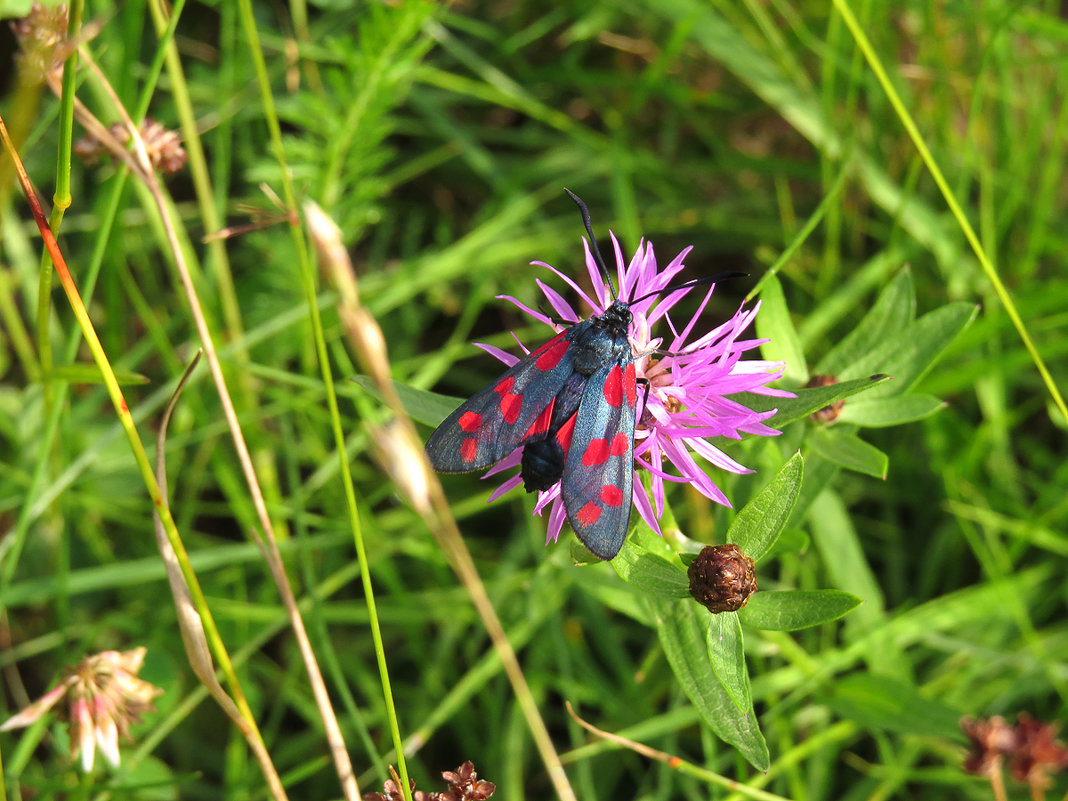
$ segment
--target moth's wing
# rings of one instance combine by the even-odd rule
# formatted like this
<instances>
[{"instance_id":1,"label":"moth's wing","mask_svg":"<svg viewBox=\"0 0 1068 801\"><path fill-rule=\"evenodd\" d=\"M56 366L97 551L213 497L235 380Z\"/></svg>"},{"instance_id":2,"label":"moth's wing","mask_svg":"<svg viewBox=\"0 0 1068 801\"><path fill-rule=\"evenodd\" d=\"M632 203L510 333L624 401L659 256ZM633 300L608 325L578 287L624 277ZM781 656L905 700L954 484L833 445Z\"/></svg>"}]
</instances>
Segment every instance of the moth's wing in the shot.
<instances>
[{"instance_id":1,"label":"moth's wing","mask_svg":"<svg viewBox=\"0 0 1068 801\"><path fill-rule=\"evenodd\" d=\"M527 439L547 432L555 398L573 371L572 337L588 323L582 322L563 331L515 364L489 387L462 404L432 433L426 444L426 451L434 470L449 473L469 472L489 467L504 458Z\"/></svg>"},{"instance_id":2,"label":"moth's wing","mask_svg":"<svg viewBox=\"0 0 1068 801\"><path fill-rule=\"evenodd\" d=\"M579 539L599 558L608 560L614 558L622 546L628 529L632 502L633 457L636 397L635 369L632 359L628 356L605 366L593 374L586 385L576 416L561 483L561 492L568 518Z\"/></svg>"}]
</instances>

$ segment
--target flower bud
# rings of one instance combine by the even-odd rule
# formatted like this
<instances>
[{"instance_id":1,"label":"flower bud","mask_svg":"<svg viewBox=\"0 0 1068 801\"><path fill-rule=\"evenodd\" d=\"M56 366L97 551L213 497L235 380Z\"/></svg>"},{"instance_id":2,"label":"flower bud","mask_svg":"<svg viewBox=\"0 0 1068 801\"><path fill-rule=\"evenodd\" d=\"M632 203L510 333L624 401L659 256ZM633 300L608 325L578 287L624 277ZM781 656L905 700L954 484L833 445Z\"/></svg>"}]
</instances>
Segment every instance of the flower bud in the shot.
<instances>
[{"instance_id":1,"label":"flower bud","mask_svg":"<svg viewBox=\"0 0 1068 801\"><path fill-rule=\"evenodd\" d=\"M688 568L690 595L714 614L729 611L736 611L744 606L752 594L758 589L753 560L747 556L734 544L705 547Z\"/></svg>"}]
</instances>

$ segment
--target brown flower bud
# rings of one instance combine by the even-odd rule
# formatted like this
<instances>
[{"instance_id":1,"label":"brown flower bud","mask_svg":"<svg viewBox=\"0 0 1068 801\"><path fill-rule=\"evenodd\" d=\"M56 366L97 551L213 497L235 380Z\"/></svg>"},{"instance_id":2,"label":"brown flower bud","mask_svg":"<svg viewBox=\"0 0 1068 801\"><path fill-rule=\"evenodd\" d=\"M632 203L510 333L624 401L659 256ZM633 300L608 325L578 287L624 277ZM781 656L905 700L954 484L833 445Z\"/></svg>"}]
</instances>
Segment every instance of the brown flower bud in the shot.
<instances>
[{"instance_id":1,"label":"brown flower bud","mask_svg":"<svg viewBox=\"0 0 1068 801\"><path fill-rule=\"evenodd\" d=\"M758 589L753 560L747 556L734 544L705 547L688 568L690 595L714 614L727 611L736 611L744 606L752 594Z\"/></svg>"},{"instance_id":2,"label":"brown flower bud","mask_svg":"<svg viewBox=\"0 0 1068 801\"><path fill-rule=\"evenodd\" d=\"M845 403L845 399L840 399L818 410L811 415L813 421L824 424L833 422L838 418ZM805 386L806 388L830 386L837 384L839 380L834 375L818 374L812 376Z\"/></svg>"}]
</instances>

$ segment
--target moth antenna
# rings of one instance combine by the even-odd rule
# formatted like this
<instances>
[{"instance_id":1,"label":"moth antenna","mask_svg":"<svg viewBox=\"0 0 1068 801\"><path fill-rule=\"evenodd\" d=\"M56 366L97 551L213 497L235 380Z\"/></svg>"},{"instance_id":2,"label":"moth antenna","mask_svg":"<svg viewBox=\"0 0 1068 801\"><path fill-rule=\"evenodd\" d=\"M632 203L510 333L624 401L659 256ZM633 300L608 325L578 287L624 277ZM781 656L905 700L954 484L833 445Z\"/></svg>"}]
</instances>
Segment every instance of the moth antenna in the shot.
<instances>
[{"instance_id":1,"label":"moth antenna","mask_svg":"<svg viewBox=\"0 0 1068 801\"><path fill-rule=\"evenodd\" d=\"M651 297L658 295L665 295L678 290L690 288L697 286L714 284L724 280L743 277L748 277L747 273L732 271L717 274L713 276L709 277L694 279L676 285L663 288L647 294L637 299L630 301L631 306Z\"/></svg>"},{"instance_id":2,"label":"moth antenna","mask_svg":"<svg viewBox=\"0 0 1068 801\"><path fill-rule=\"evenodd\" d=\"M581 213L584 225L589 236L595 258L605 277L609 287L613 300L619 300L609 272L599 250L598 244L593 232L589 210L584 202L575 194L568 189L564 188L565 193L574 201L579 208Z\"/></svg>"}]
</instances>

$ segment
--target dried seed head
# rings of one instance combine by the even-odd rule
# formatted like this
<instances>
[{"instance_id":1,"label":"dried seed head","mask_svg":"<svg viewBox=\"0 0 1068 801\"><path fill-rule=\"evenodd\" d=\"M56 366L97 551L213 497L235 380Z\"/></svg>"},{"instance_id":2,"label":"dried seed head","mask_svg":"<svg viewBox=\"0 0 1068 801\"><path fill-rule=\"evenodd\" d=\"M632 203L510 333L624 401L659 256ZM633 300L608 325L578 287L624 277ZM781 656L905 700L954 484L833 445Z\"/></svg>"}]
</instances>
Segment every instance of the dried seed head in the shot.
<instances>
[{"instance_id":1,"label":"dried seed head","mask_svg":"<svg viewBox=\"0 0 1068 801\"><path fill-rule=\"evenodd\" d=\"M402 491L419 514L425 517L431 513L432 505L430 496L428 468L421 444L413 440L410 430L394 420L381 427L372 427L372 439L377 459L398 488Z\"/></svg>"},{"instance_id":2,"label":"dried seed head","mask_svg":"<svg viewBox=\"0 0 1068 801\"><path fill-rule=\"evenodd\" d=\"M714 614L729 611L736 611L744 606L752 594L758 589L753 560L747 556L734 544L705 547L688 568L690 595Z\"/></svg>"},{"instance_id":3,"label":"dried seed head","mask_svg":"<svg viewBox=\"0 0 1068 801\"><path fill-rule=\"evenodd\" d=\"M393 765L389 765L389 771L393 779L384 781L384 792L370 792L363 795L364 801L405 801L404 795L400 788L401 781ZM424 792L415 789L415 779L409 779L409 787L413 801L427 801L427 796Z\"/></svg>"},{"instance_id":4,"label":"dried seed head","mask_svg":"<svg viewBox=\"0 0 1068 801\"><path fill-rule=\"evenodd\" d=\"M42 82L51 76L58 83L62 73L62 62L66 54L60 46L67 36L68 18L68 9L64 3L50 9L38 2L34 2L28 15L12 24L12 28L20 49L17 59L20 65L33 80Z\"/></svg>"},{"instance_id":5,"label":"dried seed head","mask_svg":"<svg viewBox=\"0 0 1068 801\"><path fill-rule=\"evenodd\" d=\"M495 784L485 780L480 780L472 762L468 760L454 771L444 771L442 776L450 786L449 790L443 793L431 793L429 801L484 801L494 794L496 788Z\"/></svg>"},{"instance_id":6,"label":"dried seed head","mask_svg":"<svg viewBox=\"0 0 1068 801\"><path fill-rule=\"evenodd\" d=\"M1020 713L1014 726L1009 726L1001 716L993 716L988 719L961 718L961 728L970 741L970 750L962 766L966 772L990 778L1000 773L1003 762L1007 759L1010 774L1015 780L1028 783L1034 791L1041 793L1049 784L1049 774L1068 768L1068 748L1056 740L1057 726L1036 720L1026 713Z\"/></svg>"},{"instance_id":7,"label":"dried seed head","mask_svg":"<svg viewBox=\"0 0 1068 801\"><path fill-rule=\"evenodd\" d=\"M975 775L989 777L1000 771L1003 755L1011 752L1016 746L1016 734L1001 716L994 716L988 719L976 719L966 716L960 720L961 729L970 741L970 751L962 766L965 772Z\"/></svg>"},{"instance_id":8,"label":"dried seed head","mask_svg":"<svg viewBox=\"0 0 1068 801\"><path fill-rule=\"evenodd\" d=\"M813 413L811 417L815 422L825 424L833 422L838 418L845 403L845 399L839 399L831 404L820 409ZM805 386L806 388L830 386L837 384L838 380L836 376L824 374L817 374L812 376Z\"/></svg>"},{"instance_id":9,"label":"dried seed head","mask_svg":"<svg viewBox=\"0 0 1068 801\"><path fill-rule=\"evenodd\" d=\"M1026 713L1021 713L1018 717L1014 730L1017 740L1016 747L1010 756L1009 767L1010 775L1019 782L1026 782L1034 788L1045 789L1049 782L1049 774L1061 771L1068 766L1068 748L1055 739L1058 725L1044 723L1031 717Z\"/></svg>"},{"instance_id":10,"label":"dried seed head","mask_svg":"<svg viewBox=\"0 0 1068 801\"><path fill-rule=\"evenodd\" d=\"M167 174L172 174L182 169L188 160L188 155L182 146L179 134L166 128L160 123L151 118L145 118L139 132L145 147L146 153L153 168ZM102 156L110 152L94 135L89 134L80 139L74 146L73 150L75 154L91 167L97 164ZM129 131L124 124L113 124L108 130L118 142L124 145L130 140Z\"/></svg>"},{"instance_id":11,"label":"dried seed head","mask_svg":"<svg viewBox=\"0 0 1068 801\"><path fill-rule=\"evenodd\" d=\"M445 792L433 792L427 793L415 789L415 780L408 780L414 801L484 801L492 796L496 789L492 782L479 779L473 764L469 759L454 771L443 771L442 776L450 786ZM403 801L403 795L400 791L400 780L391 764L390 771L393 778L385 782L383 793L373 792L364 794L363 801Z\"/></svg>"}]
</instances>

